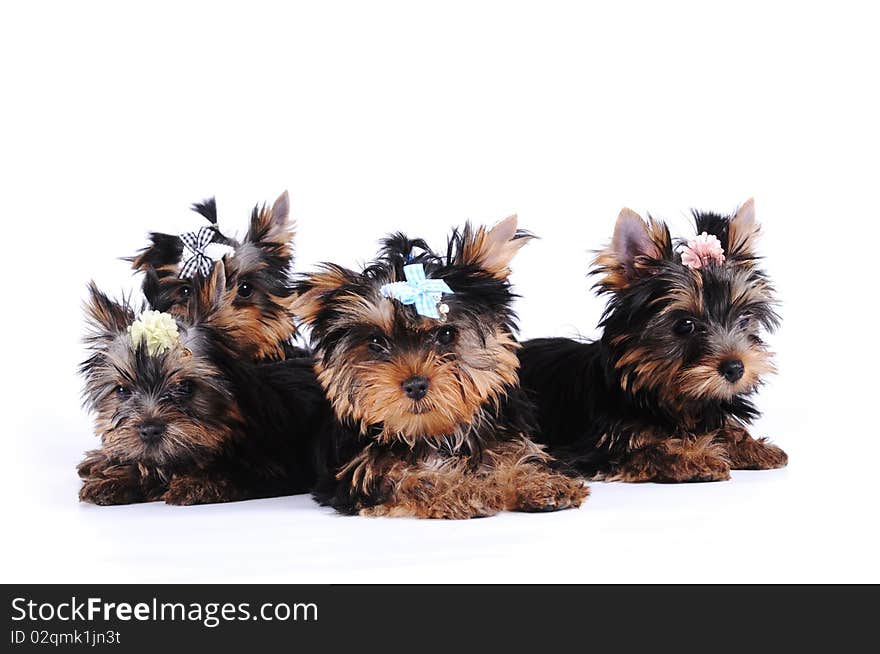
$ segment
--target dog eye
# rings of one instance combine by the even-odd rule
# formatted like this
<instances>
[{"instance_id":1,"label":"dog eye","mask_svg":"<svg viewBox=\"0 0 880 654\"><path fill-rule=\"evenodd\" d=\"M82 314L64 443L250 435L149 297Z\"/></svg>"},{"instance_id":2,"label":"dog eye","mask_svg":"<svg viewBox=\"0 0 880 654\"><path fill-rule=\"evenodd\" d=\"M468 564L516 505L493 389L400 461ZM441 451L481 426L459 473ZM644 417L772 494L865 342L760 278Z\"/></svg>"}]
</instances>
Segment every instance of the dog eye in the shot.
<instances>
[{"instance_id":1,"label":"dog eye","mask_svg":"<svg viewBox=\"0 0 880 654\"><path fill-rule=\"evenodd\" d=\"M161 397L165 401L169 402L189 397L194 389L194 385L192 381L188 380L184 380L165 390Z\"/></svg>"},{"instance_id":2,"label":"dog eye","mask_svg":"<svg viewBox=\"0 0 880 654\"><path fill-rule=\"evenodd\" d=\"M122 385L118 385L114 390L117 397L124 398L128 397L131 393L130 389Z\"/></svg>"},{"instance_id":3,"label":"dog eye","mask_svg":"<svg viewBox=\"0 0 880 654\"><path fill-rule=\"evenodd\" d=\"M250 297L253 291L253 288L251 284L247 282L242 282L238 288L238 297Z\"/></svg>"},{"instance_id":4,"label":"dog eye","mask_svg":"<svg viewBox=\"0 0 880 654\"><path fill-rule=\"evenodd\" d=\"M673 327L674 333L679 336L686 336L691 334L696 330L696 325L694 321L690 319L681 319L676 322Z\"/></svg>"},{"instance_id":5,"label":"dog eye","mask_svg":"<svg viewBox=\"0 0 880 654\"><path fill-rule=\"evenodd\" d=\"M738 324L741 329L747 328L750 324L752 320L751 314L745 314L740 317Z\"/></svg>"},{"instance_id":6,"label":"dog eye","mask_svg":"<svg viewBox=\"0 0 880 654\"><path fill-rule=\"evenodd\" d=\"M187 286L182 286L179 291L181 298L187 299L185 298L189 298L191 294L191 288Z\"/></svg>"},{"instance_id":7,"label":"dog eye","mask_svg":"<svg viewBox=\"0 0 880 654\"><path fill-rule=\"evenodd\" d=\"M457 334L455 328L448 326L439 329L436 338L437 342L445 346L451 345L456 339Z\"/></svg>"},{"instance_id":8,"label":"dog eye","mask_svg":"<svg viewBox=\"0 0 880 654\"><path fill-rule=\"evenodd\" d=\"M382 336L373 334L369 339L368 346L371 351L376 354L381 354L385 352L385 340Z\"/></svg>"}]
</instances>

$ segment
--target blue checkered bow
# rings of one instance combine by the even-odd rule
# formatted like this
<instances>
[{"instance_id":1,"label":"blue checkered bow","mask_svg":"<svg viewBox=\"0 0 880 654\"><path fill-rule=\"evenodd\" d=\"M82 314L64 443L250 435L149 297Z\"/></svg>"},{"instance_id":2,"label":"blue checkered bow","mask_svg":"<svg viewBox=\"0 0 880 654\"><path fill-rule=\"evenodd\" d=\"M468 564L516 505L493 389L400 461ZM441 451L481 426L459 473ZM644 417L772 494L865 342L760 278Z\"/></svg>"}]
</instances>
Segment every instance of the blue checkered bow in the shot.
<instances>
[{"instance_id":1,"label":"blue checkered bow","mask_svg":"<svg viewBox=\"0 0 880 654\"><path fill-rule=\"evenodd\" d=\"M214 240L216 233L212 226L204 226L197 231L181 234L180 238L186 248L191 254L184 263L181 268L179 276L185 278L192 278L196 272L206 278L210 275L214 261L205 252L205 248Z\"/></svg>"},{"instance_id":2,"label":"blue checkered bow","mask_svg":"<svg viewBox=\"0 0 880 654\"><path fill-rule=\"evenodd\" d=\"M438 308L444 294L453 294L453 290L441 279L427 279L422 263L403 266L406 282L397 282L385 284L380 288L380 292L384 297L393 298L405 305L414 305L418 314L435 319L440 319Z\"/></svg>"}]
</instances>

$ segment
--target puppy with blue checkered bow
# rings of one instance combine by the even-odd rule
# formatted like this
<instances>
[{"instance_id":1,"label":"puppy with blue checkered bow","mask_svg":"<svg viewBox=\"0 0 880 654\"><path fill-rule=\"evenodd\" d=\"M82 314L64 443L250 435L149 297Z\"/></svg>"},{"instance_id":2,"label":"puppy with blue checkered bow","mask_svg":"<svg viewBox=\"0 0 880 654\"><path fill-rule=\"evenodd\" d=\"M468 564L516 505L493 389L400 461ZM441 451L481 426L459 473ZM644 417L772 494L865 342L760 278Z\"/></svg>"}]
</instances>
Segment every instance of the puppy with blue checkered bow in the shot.
<instances>
[{"instance_id":1,"label":"puppy with blue checkered bow","mask_svg":"<svg viewBox=\"0 0 880 654\"><path fill-rule=\"evenodd\" d=\"M563 468L529 438L533 430L532 406L519 387L513 297L508 280L511 260L532 235L517 229L517 217L510 217L490 229L467 225L451 234L444 254L435 254L424 241L397 233L384 239L378 257L360 272L329 263L295 282L294 314L310 328L316 373L332 409L318 438L326 445L327 457L315 493L317 500L346 514L435 518L467 518L491 515L503 510L548 511L579 506L588 492L581 478Z\"/></svg>"}]
</instances>

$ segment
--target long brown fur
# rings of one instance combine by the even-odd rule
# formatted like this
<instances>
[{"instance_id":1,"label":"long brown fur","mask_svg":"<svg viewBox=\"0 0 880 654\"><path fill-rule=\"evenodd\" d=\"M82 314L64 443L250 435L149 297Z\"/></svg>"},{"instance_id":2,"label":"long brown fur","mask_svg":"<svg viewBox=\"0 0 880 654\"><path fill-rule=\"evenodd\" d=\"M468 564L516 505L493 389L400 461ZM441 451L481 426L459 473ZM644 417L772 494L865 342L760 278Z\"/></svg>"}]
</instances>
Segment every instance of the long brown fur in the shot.
<instances>
[{"instance_id":1,"label":"long brown fur","mask_svg":"<svg viewBox=\"0 0 880 654\"><path fill-rule=\"evenodd\" d=\"M292 355L300 356L301 352L292 345L296 332L291 308L295 298L291 287L290 272L296 223L291 219L289 197L285 190L271 206L259 205L253 209L245 238L241 241L223 238L233 251L223 257L227 288L232 295L215 318L215 322L237 342L243 355L256 360L280 360ZM134 269L146 273L144 289L153 308L167 312L184 319L194 304L195 280L180 278L183 250L178 237L153 233L153 244L129 259Z\"/></svg>"},{"instance_id":2,"label":"long brown fur","mask_svg":"<svg viewBox=\"0 0 880 654\"><path fill-rule=\"evenodd\" d=\"M584 342L564 338L527 340L520 351L522 383L539 408L539 438L589 477L607 480L677 482L726 480L732 469L766 469L785 466L788 458L778 447L751 437L745 426L759 414L751 399L768 375L776 372L772 353L761 336L779 326L775 292L755 250L758 234L753 201L748 199L733 215L694 211L697 232L716 252L686 264L679 249L691 247L684 239L673 240L665 223L649 217L646 221L628 208L620 212L610 244L596 255L594 271L598 278L597 287L609 297L601 324L604 333L598 341Z\"/></svg>"},{"instance_id":3,"label":"long brown fur","mask_svg":"<svg viewBox=\"0 0 880 654\"><path fill-rule=\"evenodd\" d=\"M532 440L531 405L519 389L517 348L508 282L509 262L530 236L517 230L514 216L489 229L467 226L452 237L446 259L429 252L425 243L397 235L388 239L382 257L361 274L329 264L300 282L294 312L312 328L316 372L335 413L324 440L333 446L326 479L315 494L318 499L344 513L454 519L488 516L504 510L549 511L579 506L589 493L581 478L561 466ZM403 266L415 260L431 278L446 280L454 292L442 299L449 309L444 321L425 317L379 292L384 284L403 280ZM405 386L413 379L421 380L427 391L420 397L409 395ZM426 254L410 258L415 246Z\"/></svg>"},{"instance_id":4,"label":"long brown fur","mask_svg":"<svg viewBox=\"0 0 880 654\"><path fill-rule=\"evenodd\" d=\"M460 519L490 516L502 511L552 511L578 506L589 496L589 490L580 480L549 470L550 456L541 448L525 437L498 444L487 453L486 461L474 467L467 457L449 458L439 454L414 461L367 452L365 458L352 463L359 467L357 477L362 484L378 478L387 499L381 504L361 509L360 515L373 516Z\"/></svg>"}]
</instances>

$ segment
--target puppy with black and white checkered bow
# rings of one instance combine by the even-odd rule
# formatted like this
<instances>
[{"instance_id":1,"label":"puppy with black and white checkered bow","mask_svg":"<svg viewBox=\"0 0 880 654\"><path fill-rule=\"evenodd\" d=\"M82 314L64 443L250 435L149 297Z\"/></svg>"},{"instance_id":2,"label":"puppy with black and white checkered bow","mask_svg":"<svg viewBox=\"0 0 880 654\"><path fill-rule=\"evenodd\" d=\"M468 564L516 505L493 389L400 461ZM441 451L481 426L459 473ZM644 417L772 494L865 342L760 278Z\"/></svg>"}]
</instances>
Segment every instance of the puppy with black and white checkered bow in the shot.
<instances>
[{"instance_id":1,"label":"puppy with black and white checkered bow","mask_svg":"<svg viewBox=\"0 0 880 654\"><path fill-rule=\"evenodd\" d=\"M256 360L277 360L303 355L304 351L294 345L295 329L290 308L293 298L290 274L295 226L289 215L289 197L285 190L271 206L255 206L252 212L247 233L241 241L222 235L217 224L217 210L214 198L192 206L194 210L208 220L209 224L195 232L175 235L154 232L150 234L150 245L128 259L135 270L145 273L144 292L155 299L155 309L183 316L193 299L194 281L210 274L214 262L209 254L209 247L216 244L231 247L231 252L223 256L229 289L235 289L235 295L220 317L225 329L240 343L243 355Z\"/></svg>"}]
</instances>

